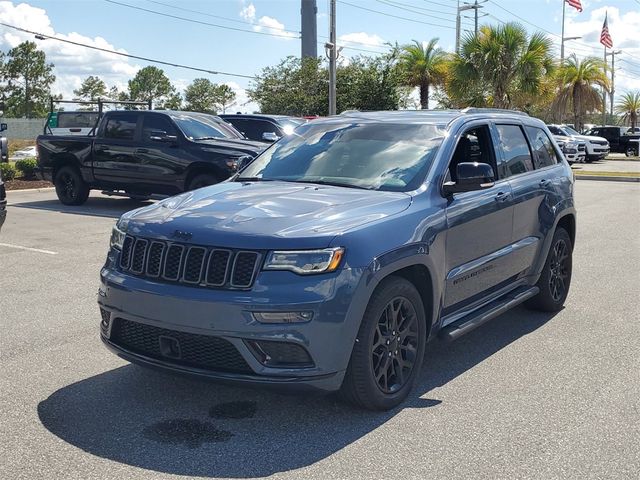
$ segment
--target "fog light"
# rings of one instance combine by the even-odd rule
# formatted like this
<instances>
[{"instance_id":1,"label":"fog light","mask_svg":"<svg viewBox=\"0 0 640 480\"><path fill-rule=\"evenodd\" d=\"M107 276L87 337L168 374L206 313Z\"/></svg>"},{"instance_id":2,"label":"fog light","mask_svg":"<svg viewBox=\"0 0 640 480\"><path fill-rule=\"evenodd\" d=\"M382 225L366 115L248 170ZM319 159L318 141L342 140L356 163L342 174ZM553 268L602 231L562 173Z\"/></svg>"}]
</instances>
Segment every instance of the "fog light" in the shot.
<instances>
[{"instance_id":1,"label":"fog light","mask_svg":"<svg viewBox=\"0 0 640 480\"><path fill-rule=\"evenodd\" d=\"M309 311L302 311L300 312L252 312L253 316L259 323L302 323L310 321L313 316L313 312Z\"/></svg>"},{"instance_id":2,"label":"fog light","mask_svg":"<svg viewBox=\"0 0 640 480\"><path fill-rule=\"evenodd\" d=\"M266 366L280 368L307 368L313 366L313 362L309 354L305 348L297 344L286 342L258 340L249 340L245 341L259 362Z\"/></svg>"}]
</instances>

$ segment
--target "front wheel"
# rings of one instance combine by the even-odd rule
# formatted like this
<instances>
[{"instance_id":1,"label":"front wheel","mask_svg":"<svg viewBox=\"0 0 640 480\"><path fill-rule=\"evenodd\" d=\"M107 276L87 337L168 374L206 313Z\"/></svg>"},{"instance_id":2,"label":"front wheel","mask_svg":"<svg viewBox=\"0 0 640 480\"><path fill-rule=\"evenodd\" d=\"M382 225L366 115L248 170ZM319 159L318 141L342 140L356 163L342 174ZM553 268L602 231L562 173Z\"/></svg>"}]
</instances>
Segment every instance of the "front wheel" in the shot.
<instances>
[{"instance_id":1,"label":"front wheel","mask_svg":"<svg viewBox=\"0 0 640 480\"><path fill-rule=\"evenodd\" d=\"M636 155L636 152L634 147L628 146L625 151L625 156L630 157L632 157Z\"/></svg>"},{"instance_id":2,"label":"front wheel","mask_svg":"<svg viewBox=\"0 0 640 480\"><path fill-rule=\"evenodd\" d=\"M90 188L82 178L79 171L75 168L70 166L63 166L55 175L54 183L57 195L61 203L68 205L81 205L85 203L88 198L90 192Z\"/></svg>"},{"instance_id":3,"label":"front wheel","mask_svg":"<svg viewBox=\"0 0 640 480\"><path fill-rule=\"evenodd\" d=\"M529 307L538 310L550 312L555 312L561 310L568 295L572 273L572 247L571 240L567 231L563 228L558 228L555 233L552 242L544 267L543 271L536 285L540 290L538 294L529 300L526 304Z\"/></svg>"},{"instance_id":4,"label":"front wheel","mask_svg":"<svg viewBox=\"0 0 640 480\"><path fill-rule=\"evenodd\" d=\"M421 367L426 341L426 323L424 307L420 295L413 284L404 278L392 276L382 282L374 292L364 315L341 390L342 396L351 403L370 410L388 410L400 404L410 392Z\"/></svg>"},{"instance_id":5,"label":"front wheel","mask_svg":"<svg viewBox=\"0 0 640 480\"><path fill-rule=\"evenodd\" d=\"M188 190L193 190L204 187L216 184L220 181L215 175L211 174L199 174L194 177L190 181L188 185Z\"/></svg>"}]
</instances>

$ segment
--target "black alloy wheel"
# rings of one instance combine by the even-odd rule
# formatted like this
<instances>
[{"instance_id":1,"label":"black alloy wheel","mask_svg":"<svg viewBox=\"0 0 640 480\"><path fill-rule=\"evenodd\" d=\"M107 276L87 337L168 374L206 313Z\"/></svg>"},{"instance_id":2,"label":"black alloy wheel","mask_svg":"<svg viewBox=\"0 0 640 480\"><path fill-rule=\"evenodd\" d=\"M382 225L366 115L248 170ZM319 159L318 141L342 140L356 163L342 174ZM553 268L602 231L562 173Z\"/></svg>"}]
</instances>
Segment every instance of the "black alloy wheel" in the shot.
<instances>
[{"instance_id":1,"label":"black alloy wheel","mask_svg":"<svg viewBox=\"0 0 640 480\"><path fill-rule=\"evenodd\" d=\"M349 402L359 407L371 410L387 410L397 406L409 395L420 371L424 355L428 326L422 298L415 285L407 279L399 276L391 275L381 281L372 294L363 316L340 392L341 396Z\"/></svg>"},{"instance_id":2,"label":"black alloy wheel","mask_svg":"<svg viewBox=\"0 0 640 480\"><path fill-rule=\"evenodd\" d=\"M534 309L543 311L552 312L558 311L562 309L568 295L571 281L572 271L572 244L570 236L564 228L560 227L555 231L547 257L540 277L536 285L539 289L539 293L526 302L527 306Z\"/></svg>"},{"instance_id":3,"label":"black alloy wheel","mask_svg":"<svg viewBox=\"0 0 640 480\"><path fill-rule=\"evenodd\" d=\"M69 205L80 205L86 202L90 190L88 186L83 180L79 172L74 168L70 166L64 166L56 174L54 183L57 195L62 204Z\"/></svg>"},{"instance_id":4,"label":"black alloy wheel","mask_svg":"<svg viewBox=\"0 0 640 480\"><path fill-rule=\"evenodd\" d=\"M560 239L552 246L552 255L549 264L549 286L552 297L554 301L558 302L565 297L568 289L569 271L569 249L564 239Z\"/></svg>"},{"instance_id":5,"label":"black alloy wheel","mask_svg":"<svg viewBox=\"0 0 640 480\"><path fill-rule=\"evenodd\" d=\"M401 297L396 297L387 304L379 318L371 347L371 356L373 372L378 386L383 393L394 393L402 388L410 376L416 362L418 339L417 315L415 309L408 299Z\"/></svg>"}]
</instances>

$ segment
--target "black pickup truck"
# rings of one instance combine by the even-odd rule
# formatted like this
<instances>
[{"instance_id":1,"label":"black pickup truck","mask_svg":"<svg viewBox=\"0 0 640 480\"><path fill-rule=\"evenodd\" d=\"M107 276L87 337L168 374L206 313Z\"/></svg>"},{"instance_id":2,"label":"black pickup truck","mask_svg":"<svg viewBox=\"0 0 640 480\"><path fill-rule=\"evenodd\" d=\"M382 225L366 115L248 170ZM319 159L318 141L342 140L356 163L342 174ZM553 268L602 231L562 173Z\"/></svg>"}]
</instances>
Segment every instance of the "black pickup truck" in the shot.
<instances>
[{"instance_id":1,"label":"black pickup truck","mask_svg":"<svg viewBox=\"0 0 640 480\"><path fill-rule=\"evenodd\" d=\"M619 126L601 126L592 128L587 134L603 137L609 142L611 152L621 153L625 153L626 156L631 156L638 155L638 151L640 146L640 135L632 132L632 131L629 127Z\"/></svg>"},{"instance_id":2,"label":"black pickup truck","mask_svg":"<svg viewBox=\"0 0 640 480\"><path fill-rule=\"evenodd\" d=\"M201 113L170 111L113 111L103 114L93 136L66 136L42 135L37 138L38 163L41 177L54 183L59 200L66 205L79 205L87 201L90 189L99 189L136 198L145 198L152 194L170 195L217 183L231 176L241 164L253 158L265 148L265 144L247 140L234 128L217 117Z\"/></svg>"}]
</instances>

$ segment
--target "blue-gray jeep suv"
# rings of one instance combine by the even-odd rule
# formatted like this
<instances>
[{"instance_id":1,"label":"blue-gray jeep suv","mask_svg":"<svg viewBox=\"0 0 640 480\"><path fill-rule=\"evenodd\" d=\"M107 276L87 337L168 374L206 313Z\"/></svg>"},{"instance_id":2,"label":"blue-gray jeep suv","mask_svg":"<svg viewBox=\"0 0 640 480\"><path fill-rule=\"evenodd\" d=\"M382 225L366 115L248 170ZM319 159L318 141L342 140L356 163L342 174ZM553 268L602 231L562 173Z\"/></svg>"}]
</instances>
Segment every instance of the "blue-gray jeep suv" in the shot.
<instances>
[{"instance_id":1,"label":"blue-gray jeep suv","mask_svg":"<svg viewBox=\"0 0 640 480\"><path fill-rule=\"evenodd\" d=\"M310 122L274 144L234 177L218 185L188 192L124 214L114 228L99 291L102 341L113 351L131 362L228 381L340 391L349 400L368 409L389 409L406 398L421 368L426 343L437 336L452 340L520 303L548 311L560 310L568 294L576 226L572 171L543 122L516 112L469 109L461 111L438 111L353 113Z\"/></svg>"}]
</instances>

